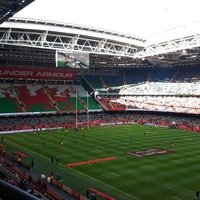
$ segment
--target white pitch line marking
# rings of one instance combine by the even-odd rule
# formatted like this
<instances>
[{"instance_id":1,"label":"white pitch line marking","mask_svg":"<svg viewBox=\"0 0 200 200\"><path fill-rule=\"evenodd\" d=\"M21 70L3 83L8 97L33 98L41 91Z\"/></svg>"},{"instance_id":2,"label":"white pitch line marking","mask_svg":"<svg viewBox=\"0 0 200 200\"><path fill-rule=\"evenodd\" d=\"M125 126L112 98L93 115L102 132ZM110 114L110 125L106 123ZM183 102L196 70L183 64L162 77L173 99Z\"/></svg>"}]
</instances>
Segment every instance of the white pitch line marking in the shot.
<instances>
[{"instance_id":1,"label":"white pitch line marking","mask_svg":"<svg viewBox=\"0 0 200 200\"><path fill-rule=\"evenodd\" d=\"M92 152L104 152L101 150L91 150L93 151L89 151Z\"/></svg>"},{"instance_id":2,"label":"white pitch line marking","mask_svg":"<svg viewBox=\"0 0 200 200\"><path fill-rule=\"evenodd\" d=\"M59 156L61 157L71 157L71 156L64 154L64 155Z\"/></svg>"},{"instance_id":3,"label":"white pitch line marking","mask_svg":"<svg viewBox=\"0 0 200 200\"><path fill-rule=\"evenodd\" d=\"M156 169L156 167L149 165L143 165L145 166L141 166L141 168L147 168L152 169Z\"/></svg>"},{"instance_id":4,"label":"white pitch line marking","mask_svg":"<svg viewBox=\"0 0 200 200\"><path fill-rule=\"evenodd\" d=\"M41 146L41 144L31 144L33 145L28 145L31 146Z\"/></svg>"},{"instance_id":5,"label":"white pitch line marking","mask_svg":"<svg viewBox=\"0 0 200 200\"><path fill-rule=\"evenodd\" d=\"M111 172L113 175L121 177L120 176L120 175L116 173L112 172Z\"/></svg>"},{"instance_id":6,"label":"white pitch line marking","mask_svg":"<svg viewBox=\"0 0 200 200\"><path fill-rule=\"evenodd\" d=\"M106 176L110 174L114 175L119 177L120 175L113 172L109 172L104 174L101 176Z\"/></svg>"},{"instance_id":7,"label":"white pitch line marking","mask_svg":"<svg viewBox=\"0 0 200 200\"><path fill-rule=\"evenodd\" d=\"M26 140L26 138L18 138L17 141L22 141Z\"/></svg>"},{"instance_id":8,"label":"white pitch line marking","mask_svg":"<svg viewBox=\"0 0 200 200\"><path fill-rule=\"evenodd\" d=\"M169 162L173 163L180 163L182 161L178 160L173 160Z\"/></svg>"},{"instance_id":9,"label":"white pitch line marking","mask_svg":"<svg viewBox=\"0 0 200 200\"><path fill-rule=\"evenodd\" d=\"M174 196L170 196L173 198L179 200L183 200L179 198Z\"/></svg>"},{"instance_id":10,"label":"white pitch line marking","mask_svg":"<svg viewBox=\"0 0 200 200\"><path fill-rule=\"evenodd\" d=\"M118 157L119 159L126 160L128 158L124 157Z\"/></svg>"}]
</instances>

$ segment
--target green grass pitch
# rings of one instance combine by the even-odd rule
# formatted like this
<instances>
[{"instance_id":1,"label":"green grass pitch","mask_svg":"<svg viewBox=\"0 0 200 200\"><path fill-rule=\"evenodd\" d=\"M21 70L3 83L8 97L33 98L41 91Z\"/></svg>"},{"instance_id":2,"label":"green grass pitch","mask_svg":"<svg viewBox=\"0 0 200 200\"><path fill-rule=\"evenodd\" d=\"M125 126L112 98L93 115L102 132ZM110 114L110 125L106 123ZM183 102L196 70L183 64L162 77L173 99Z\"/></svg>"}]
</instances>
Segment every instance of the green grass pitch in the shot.
<instances>
[{"instance_id":1,"label":"green grass pitch","mask_svg":"<svg viewBox=\"0 0 200 200\"><path fill-rule=\"evenodd\" d=\"M172 129L139 125L118 125L114 126L94 127L89 129L79 130L77 133L71 130L64 130L44 131L39 134L35 133L23 133L4 135L4 142L7 151L11 153L16 149L28 154L29 158L25 158L25 162L29 162L34 158L35 166L33 171L38 173L49 174L51 172L61 177L61 182L81 193L86 196L87 187L92 186L109 195L119 200L190 200L195 199L195 192L200 189L200 135L192 132L188 132ZM148 149L158 147L175 151L172 153L161 155L147 156L141 158L127 155L127 152ZM78 166L74 168L67 168L64 164L101 158L115 156L115 160L100 163ZM50 156L59 157L59 164L51 163ZM42 147L45 141L47 147ZM60 145L60 141L63 141L63 145ZM171 141L175 143L171 147Z\"/></svg>"}]
</instances>

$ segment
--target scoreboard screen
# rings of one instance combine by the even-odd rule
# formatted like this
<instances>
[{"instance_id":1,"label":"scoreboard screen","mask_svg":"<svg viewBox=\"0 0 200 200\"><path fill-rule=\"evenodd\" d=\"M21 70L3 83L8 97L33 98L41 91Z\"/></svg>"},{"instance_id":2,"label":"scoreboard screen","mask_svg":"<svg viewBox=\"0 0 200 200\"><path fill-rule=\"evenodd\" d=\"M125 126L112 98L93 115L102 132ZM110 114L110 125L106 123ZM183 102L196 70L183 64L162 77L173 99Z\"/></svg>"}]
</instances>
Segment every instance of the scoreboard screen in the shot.
<instances>
[{"instance_id":1,"label":"scoreboard screen","mask_svg":"<svg viewBox=\"0 0 200 200\"><path fill-rule=\"evenodd\" d=\"M64 67L80 69L89 69L89 53L76 52L72 52L56 51L56 67Z\"/></svg>"}]
</instances>

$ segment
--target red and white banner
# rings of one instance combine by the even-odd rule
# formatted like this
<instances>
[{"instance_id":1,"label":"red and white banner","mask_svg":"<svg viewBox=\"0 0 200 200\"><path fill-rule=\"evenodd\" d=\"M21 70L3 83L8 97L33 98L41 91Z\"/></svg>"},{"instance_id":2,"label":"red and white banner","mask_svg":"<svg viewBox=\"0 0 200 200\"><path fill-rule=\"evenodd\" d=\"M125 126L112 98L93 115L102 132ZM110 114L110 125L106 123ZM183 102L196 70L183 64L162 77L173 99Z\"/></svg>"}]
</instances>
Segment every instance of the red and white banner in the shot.
<instances>
[{"instance_id":1,"label":"red and white banner","mask_svg":"<svg viewBox=\"0 0 200 200\"><path fill-rule=\"evenodd\" d=\"M64 69L54 68L55 69L48 68L50 69L44 68L38 68L12 67L4 67L0 66L0 78L4 78L21 79L36 79L45 80L70 80L74 81L77 80L77 74L75 70Z\"/></svg>"}]
</instances>

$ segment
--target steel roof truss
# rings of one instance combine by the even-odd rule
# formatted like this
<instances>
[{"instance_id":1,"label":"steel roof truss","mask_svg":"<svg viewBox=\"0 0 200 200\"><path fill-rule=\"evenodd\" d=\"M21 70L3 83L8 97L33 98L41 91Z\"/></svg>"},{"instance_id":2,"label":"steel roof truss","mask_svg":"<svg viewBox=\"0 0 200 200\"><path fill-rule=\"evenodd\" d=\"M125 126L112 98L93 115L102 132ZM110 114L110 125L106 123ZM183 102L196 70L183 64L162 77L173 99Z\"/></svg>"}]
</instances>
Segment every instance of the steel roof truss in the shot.
<instances>
[{"instance_id":1,"label":"steel roof truss","mask_svg":"<svg viewBox=\"0 0 200 200\"><path fill-rule=\"evenodd\" d=\"M15 45L44 48L54 49L68 51L80 51L89 53L93 53L113 55L122 56L133 57L137 49L129 44L125 44L115 43L114 41L110 41L106 39L103 40L98 38L88 38L84 36L78 35L64 35L47 31L36 31L32 32L29 30L25 31L9 28L11 29L0 29L0 33L2 33L2 38L1 36L0 44L6 44Z\"/></svg>"}]
</instances>

